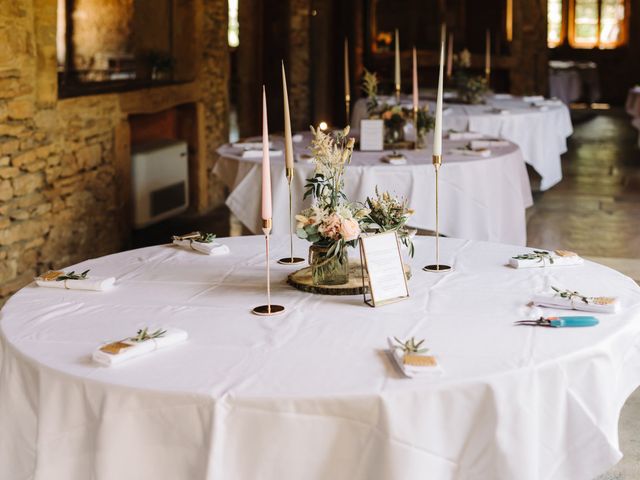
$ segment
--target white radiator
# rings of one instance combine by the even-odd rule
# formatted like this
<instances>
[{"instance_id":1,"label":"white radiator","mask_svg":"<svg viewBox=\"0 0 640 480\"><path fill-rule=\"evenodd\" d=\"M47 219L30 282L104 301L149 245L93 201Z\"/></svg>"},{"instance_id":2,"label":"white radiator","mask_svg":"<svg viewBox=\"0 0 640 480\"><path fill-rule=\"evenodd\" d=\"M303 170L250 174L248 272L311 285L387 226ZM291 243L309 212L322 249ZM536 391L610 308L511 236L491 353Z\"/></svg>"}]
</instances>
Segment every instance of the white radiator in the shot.
<instances>
[{"instance_id":1,"label":"white radiator","mask_svg":"<svg viewBox=\"0 0 640 480\"><path fill-rule=\"evenodd\" d=\"M188 153L186 141L162 140L132 148L132 189L134 204L134 228L138 229L175 215L187 209L189 196L188 177Z\"/></svg>"}]
</instances>

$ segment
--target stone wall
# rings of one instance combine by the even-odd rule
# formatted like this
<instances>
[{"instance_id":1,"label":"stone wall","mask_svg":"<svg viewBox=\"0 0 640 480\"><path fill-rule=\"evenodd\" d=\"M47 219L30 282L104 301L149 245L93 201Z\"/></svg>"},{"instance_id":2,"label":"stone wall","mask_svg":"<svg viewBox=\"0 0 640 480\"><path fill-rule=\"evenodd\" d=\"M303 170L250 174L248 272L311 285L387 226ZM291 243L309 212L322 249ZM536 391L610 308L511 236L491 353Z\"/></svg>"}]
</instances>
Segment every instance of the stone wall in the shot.
<instances>
[{"instance_id":1,"label":"stone wall","mask_svg":"<svg viewBox=\"0 0 640 480\"><path fill-rule=\"evenodd\" d=\"M124 219L129 216L123 178L119 177L116 149L123 142L116 137L126 115L121 107L124 97L117 93L58 100L56 88L56 0L0 0L0 303L39 273L50 268L60 268L79 261L117 251L126 246L129 236ZM228 126L226 98L228 67L226 63L226 0L193 0L196 7L195 21L200 35L207 38L197 82L201 84L205 140L209 162L213 161L215 147L226 139ZM212 193L211 207L221 195Z\"/></svg>"}]
</instances>

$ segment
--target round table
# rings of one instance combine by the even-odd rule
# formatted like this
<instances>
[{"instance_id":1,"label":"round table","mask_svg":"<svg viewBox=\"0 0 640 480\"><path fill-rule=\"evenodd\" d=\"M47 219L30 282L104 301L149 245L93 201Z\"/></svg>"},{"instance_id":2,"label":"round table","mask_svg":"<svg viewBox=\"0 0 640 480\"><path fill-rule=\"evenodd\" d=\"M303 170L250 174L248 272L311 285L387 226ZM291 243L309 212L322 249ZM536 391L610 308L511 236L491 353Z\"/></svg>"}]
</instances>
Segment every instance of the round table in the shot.
<instances>
[{"instance_id":1,"label":"round table","mask_svg":"<svg viewBox=\"0 0 640 480\"><path fill-rule=\"evenodd\" d=\"M434 238L418 237L408 300L374 309L363 304L361 296L331 297L302 293L284 284L290 268L272 264L273 301L287 306L284 314L273 317L254 317L249 309L265 301L264 241L260 236L220 239L231 248L230 256L210 257L169 245L131 251L87 261L73 267L100 276L117 276L116 288L102 293L26 286L6 303L0 318L0 478L135 479L331 480L445 479L591 479L619 460L617 422L624 400L640 382L640 289L630 278L589 261L582 266L516 270L505 265L508 258L525 250L521 247L451 239L441 240L442 260L453 264L456 271L445 275L423 272L419 267L433 262ZM581 329L552 329L512 326L514 320L537 317L543 310L527 306L532 294L553 285L574 289L586 294L619 295L622 313L599 315L599 326ZM190 334L188 342L109 368L92 363L89 355L102 342L126 337L143 327L179 327ZM386 336L423 338L444 369L441 376L407 379L398 372L386 354ZM272 259L288 253L288 237L273 237ZM308 246L300 241L294 246L300 254ZM562 314L560 310L544 309L544 315Z\"/></svg>"},{"instance_id":2,"label":"round table","mask_svg":"<svg viewBox=\"0 0 640 480\"><path fill-rule=\"evenodd\" d=\"M629 90L626 101L625 105L625 109L628 114L632 117L632 124L635 128L640 130L640 86L634 86ZM640 147L640 137L639 135L638 144Z\"/></svg>"},{"instance_id":3,"label":"round table","mask_svg":"<svg viewBox=\"0 0 640 480\"><path fill-rule=\"evenodd\" d=\"M440 231L447 236L526 245L526 209L533 204L529 180L520 150L513 144L501 147L491 147L492 156L488 158L466 156L450 153L453 148L465 147L467 141L445 141L443 161L440 177ZM391 165L380 160L389 152L354 152L351 164L345 169L345 192L349 200L363 202L369 196L374 196L376 186L382 191L386 190L408 199L409 206L416 211L409 221L410 226L427 230L435 230L435 209L434 205L435 175L430 148L423 150L401 150L407 159L407 165ZM256 235L262 231L260 204L261 180L261 158L246 159L241 157L242 151L232 145L225 145L218 149L220 157L213 171L231 191L225 202L235 216ZM272 194L274 215L273 233L289 234L289 200L283 155L271 157ZM313 175L315 164L307 162L295 162L295 178L292 183L294 215L311 202L303 200L305 180ZM308 152L311 133L304 133L301 141L294 143L296 158ZM283 152L283 138L272 136L273 148Z\"/></svg>"},{"instance_id":4,"label":"round table","mask_svg":"<svg viewBox=\"0 0 640 480\"><path fill-rule=\"evenodd\" d=\"M443 118L444 129L467 130L510 140L521 148L524 160L535 169L541 177L540 189L544 191L559 183L562 178L561 155L567 151L567 138L574 133L569 110L565 104L561 103L537 107L519 97L502 94L487 98L486 105L467 105L451 103L445 103ZM351 124L358 129L361 120L366 117L366 99L358 99L354 105ZM411 98L404 95L401 99L401 105L411 108ZM421 104L429 104L431 111L435 111L435 102L421 101ZM396 102L393 98L380 97L380 102ZM509 113L493 113L492 108L503 110Z\"/></svg>"}]
</instances>

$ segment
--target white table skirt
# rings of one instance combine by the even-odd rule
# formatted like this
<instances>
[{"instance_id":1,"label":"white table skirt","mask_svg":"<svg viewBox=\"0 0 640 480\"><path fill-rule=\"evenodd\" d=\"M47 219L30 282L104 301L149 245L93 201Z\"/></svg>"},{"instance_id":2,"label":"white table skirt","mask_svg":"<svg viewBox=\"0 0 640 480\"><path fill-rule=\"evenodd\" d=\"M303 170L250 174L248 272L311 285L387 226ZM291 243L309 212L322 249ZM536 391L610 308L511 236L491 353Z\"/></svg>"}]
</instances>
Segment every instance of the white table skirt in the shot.
<instances>
[{"instance_id":1,"label":"white table skirt","mask_svg":"<svg viewBox=\"0 0 640 480\"><path fill-rule=\"evenodd\" d=\"M549 68L549 90L550 96L560 99L567 105L580 99L582 95L582 79L579 72L574 69L555 69Z\"/></svg>"},{"instance_id":2,"label":"white table skirt","mask_svg":"<svg viewBox=\"0 0 640 480\"><path fill-rule=\"evenodd\" d=\"M570 114L567 105L550 106L544 111L533 108L518 97L512 99L500 100L489 98L486 105L472 105L450 104L445 106L450 110L443 117L444 129L469 130L503 138L511 141L521 148L524 160L542 177L540 189L544 191L559 183L562 178L561 155L567 151L567 139L573 132ZM366 99L360 99L355 102L352 117L352 125L357 128L361 119L366 118ZM489 112L492 107L509 110L510 114L497 114ZM402 103L411 108L410 100L404 99ZM434 112L434 102L425 102L430 104L431 111Z\"/></svg>"},{"instance_id":3,"label":"white table skirt","mask_svg":"<svg viewBox=\"0 0 640 480\"><path fill-rule=\"evenodd\" d=\"M632 117L632 125L635 128L640 130L640 86L635 86L629 90L626 101L625 107L626 111ZM640 135L638 141L638 145L640 148Z\"/></svg>"},{"instance_id":4,"label":"white table skirt","mask_svg":"<svg viewBox=\"0 0 640 480\"><path fill-rule=\"evenodd\" d=\"M529 180L520 150L514 145L492 149L493 156L489 158L466 157L447 153L454 147L461 147L469 142L447 142L444 146L443 165L440 176L441 233L449 236L522 245L526 244L526 209L533 204ZM345 191L350 201L364 202L367 196L373 196L377 185L381 191L387 190L408 199L410 207L417 211L408 223L417 228L435 230L435 210L434 203L435 175L430 150L402 151L407 158L407 165L399 166L382 163L380 159L386 153L376 152L354 152L353 158L345 173ZM221 157L213 170L231 190L226 204L238 219L254 233L261 233L260 195L261 189L261 159L241 159L239 149L226 145L217 150ZM271 158L272 193L274 214L273 233L288 234L289 197L283 155ZM298 162L292 186L294 215L311 202L302 200L306 178L313 176L314 164ZM295 145L296 154L306 153L311 134L305 134L303 141ZM282 138L272 137L274 148L283 150Z\"/></svg>"},{"instance_id":5,"label":"white table skirt","mask_svg":"<svg viewBox=\"0 0 640 480\"><path fill-rule=\"evenodd\" d=\"M640 289L630 278L591 262L575 267L515 270L504 265L509 257L524 250L520 247L450 239L441 240L442 260L454 264L455 272L444 276L423 272L420 267L433 261L433 238L418 237L408 300L372 310L358 296L330 297L301 293L284 284L290 268L272 264L273 300L288 308L282 316L268 318L251 315L250 308L264 302L264 258L262 237L222 239L233 251L229 256L209 257L172 246L156 246L84 262L74 268L119 278L115 289L101 293L26 287L8 301L0 316L0 478L173 480L177 479L304 480L472 479L513 480L591 479L619 460L617 429L619 412L627 396L640 382ZM556 284L588 294L621 296L622 313L600 315L600 326L581 329L551 329L511 326L514 320L539 316L543 310L527 306L533 293ZM90 360L91 351L103 341L125 338L142 326L177 326L190 334L188 342L112 368L98 366ZM444 368L443 376L409 380L400 375L385 352L387 337L423 337ZM273 237L273 257L288 253L288 237ZM302 254L307 245L299 240L295 249ZM545 309L545 315L567 312Z\"/></svg>"}]
</instances>

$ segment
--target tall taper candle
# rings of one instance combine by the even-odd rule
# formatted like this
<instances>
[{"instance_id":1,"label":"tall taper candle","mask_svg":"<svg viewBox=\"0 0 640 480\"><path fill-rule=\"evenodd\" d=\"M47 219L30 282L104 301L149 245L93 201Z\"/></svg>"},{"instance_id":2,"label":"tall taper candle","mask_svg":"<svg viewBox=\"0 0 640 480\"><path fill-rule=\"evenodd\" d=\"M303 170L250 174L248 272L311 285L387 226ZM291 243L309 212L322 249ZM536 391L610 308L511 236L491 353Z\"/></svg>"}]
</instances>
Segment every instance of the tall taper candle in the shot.
<instances>
[{"instance_id":1,"label":"tall taper candle","mask_svg":"<svg viewBox=\"0 0 640 480\"><path fill-rule=\"evenodd\" d=\"M283 61L282 64L282 80L284 104L284 124L285 156L285 166L287 170L293 170L294 166L294 162L293 147L291 125L289 105L285 69Z\"/></svg>"},{"instance_id":2,"label":"tall taper candle","mask_svg":"<svg viewBox=\"0 0 640 480\"><path fill-rule=\"evenodd\" d=\"M413 62L412 81L413 103L413 109L415 113L419 107L419 96L418 79L417 54L416 49L417 48L413 47Z\"/></svg>"},{"instance_id":3,"label":"tall taper candle","mask_svg":"<svg viewBox=\"0 0 640 480\"><path fill-rule=\"evenodd\" d=\"M443 41L441 45L438 87L437 95L436 112L434 132L433 156L442 156L442 127L443 105L443 78L444 56L444 50L445 46Z\"/></svg>"},{"instance_id":4,"label":"tall taper candle","mask_svg":"<svg viewBox=\"0 0 640 480\"><path fill-rule=\"evenodd\" d=\"M350 82L349 59L348 40L349 39L345 38L344 47L344 75L345 87L344 85L345 91L345 101L350 101Z\"/></svg>"},{"instance_id":5,"label":"tall taper candle","mask_svg":"<svg viewBox=\"0 0 640 480\"><path fill-rule=\"evenodd\" d=\"M395 74L394 78L395 82L395 88L396 92L399 92L401 88L401 79L400 56L399 33L398 29L396 29L395 32Z\"/></svg>"},{"instance_id":6,"label":"tall taper candle","mask_svg":"<svg viewBox=\"0 0 640 480\"><path fill-rule=\"evenodd\" d=\"M491 72L491 33L489 29L487 29L486 32L486 41L485 64L485 74L487 78L488 79Z\"/></svg>"},{"instance_id":7,"label":"tall taper candle","mask_svg":"<svg viewBox=\"0 0 640 480\"><path fill-rule=\"evenodd\" d=\"M452 74L453 56L453 55L454 34L450 33L449 35L447 53L447 78L451 78Z\"/></svg>"},{"instance_id":8,"label":"tall taper candle","mask_svg":"<svg viewBox=\"0 0 640 480\"><path fill-rule=\"evenodd\" d=\"M263 84L263 132L262 137L263 149L262 172L262 220L270 220L272 217L272 205L271 188L270 167L269 144L267 113L266 90Z\"/></svg>"}]
</instances>

